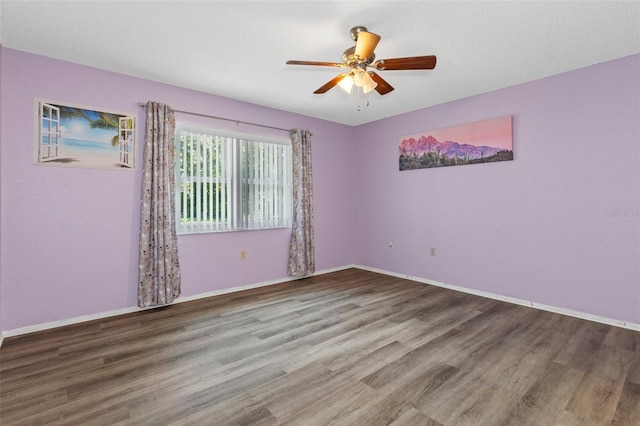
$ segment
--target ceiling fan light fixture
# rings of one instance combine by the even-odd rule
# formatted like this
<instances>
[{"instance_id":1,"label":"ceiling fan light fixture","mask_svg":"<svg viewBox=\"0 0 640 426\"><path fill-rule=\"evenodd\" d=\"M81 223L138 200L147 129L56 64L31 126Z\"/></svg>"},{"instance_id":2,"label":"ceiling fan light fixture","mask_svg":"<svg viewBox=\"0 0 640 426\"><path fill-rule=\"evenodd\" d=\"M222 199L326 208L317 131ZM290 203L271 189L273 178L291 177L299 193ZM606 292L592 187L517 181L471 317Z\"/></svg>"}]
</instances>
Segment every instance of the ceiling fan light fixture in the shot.
<instances>
[{"instance_id":1,"label":"ceiling fan light fixture","mask_svg":"<svg viewBox=\"0 0 640 426\"><path fill-rule=\"evenodd\" d=\"M365 86L367 82L367 78L368 74L366 73L364 69L359 68L355 68L353 71L353 80L356 87L363 87Z\"/></svg>"},{"instance_id":2,"label":"ceiling fan light fixture","mask_svg":"<svg viewBox=\"0 0 640 426\"><path fill-rule=\"evenodd\" d=\"M352 77L349 75L347 75L338 82L338 84L345 92L350 93L353 85L354 85L354 81Z\"/></svg>"},{"instance_id":3,"label":"ceiling fan light fixture","mask_svg":"<svg viewBox=\"0 0 640 426\"><path fill-rule=\"evenodd\" d=\"M363 88L364 93L367 93L374 89L378 84L372 78L370 74L363 69L359 68L353 69L353 81L356 87Z\"/></svg>"},{"instance_id":4,"label":"ceiling fan light fixture","mask_svg":"<svg viewBox=\"0 0 640 426\"><path fill-rule=\"evenodd\" d=\"M378 85L378 83L374 81L370 76L369 79L370 81L366 83L363 87L363 91L365 94L370 92L375 89Z\"/></svg>"}]
</instances>

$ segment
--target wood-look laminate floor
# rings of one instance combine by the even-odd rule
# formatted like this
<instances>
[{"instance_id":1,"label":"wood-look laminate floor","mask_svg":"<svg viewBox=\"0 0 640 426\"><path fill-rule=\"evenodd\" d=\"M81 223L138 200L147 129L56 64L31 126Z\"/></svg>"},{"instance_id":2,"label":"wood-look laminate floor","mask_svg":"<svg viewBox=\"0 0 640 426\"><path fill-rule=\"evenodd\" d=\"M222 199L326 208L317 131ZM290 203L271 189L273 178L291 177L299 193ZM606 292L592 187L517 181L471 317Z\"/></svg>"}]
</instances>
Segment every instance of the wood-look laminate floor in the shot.
<instances>
[{"instance_id":1,"label":"wood-look laminate floor","mask_svg":"<svg viewBox=\"0 0 640 426\"><path fill-rule=\"evenodd\" d=\"M334 425L640 425L640 333L351 268L308 279L5 339L0 352L0 424L5 425Z\"/></svg>"}]
</instances>

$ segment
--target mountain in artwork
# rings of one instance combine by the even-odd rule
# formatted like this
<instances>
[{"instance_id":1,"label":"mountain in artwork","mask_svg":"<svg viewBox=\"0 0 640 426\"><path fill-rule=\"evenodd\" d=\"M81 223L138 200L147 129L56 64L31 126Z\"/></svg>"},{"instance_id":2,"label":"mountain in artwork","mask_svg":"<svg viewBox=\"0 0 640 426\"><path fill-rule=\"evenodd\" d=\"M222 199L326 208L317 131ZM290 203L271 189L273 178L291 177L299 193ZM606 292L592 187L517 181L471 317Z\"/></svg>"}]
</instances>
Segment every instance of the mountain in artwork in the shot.
<instances>
[{"instance_id":1,"label":"mountain in artwork","mask_svg":"<svg viewBox=\"0 0 640 426\"><path fill-rule=\"evenodd\" d=\"M513 160L513 151L503 148L454 142L449 140L441 142L431 135L426 136L422 135L417 139L413 137L403 139L399 146L399 170L408 170L484 163Z\"/></svg>"},{"instance_id":2,"label":"mountain in artwork","mask_svg":"<svg viewBox=\"0 0 640 426\"><path fill-rule=\"evenodd\" d=\"M403 139L399 146L399 154L407 156L421 156L430 152L445 156L449 158L457 158L467 160L476 160L494 156L499 152L504 150L504 149L487 146L477 146L469 144L462 144L452 141L447 141L441 142L429 134L429 136L422 136L418 139L413 138Z\"/></svg>"}]
</instances>

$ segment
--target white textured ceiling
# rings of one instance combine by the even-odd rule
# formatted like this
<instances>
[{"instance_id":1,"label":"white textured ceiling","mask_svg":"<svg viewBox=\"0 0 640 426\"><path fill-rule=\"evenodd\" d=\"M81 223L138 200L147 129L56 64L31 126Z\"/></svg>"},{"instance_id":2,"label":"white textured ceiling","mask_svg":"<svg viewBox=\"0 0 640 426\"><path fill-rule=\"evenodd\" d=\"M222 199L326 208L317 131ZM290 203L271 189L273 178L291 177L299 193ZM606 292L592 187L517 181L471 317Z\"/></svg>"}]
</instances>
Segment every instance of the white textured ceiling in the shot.
<instances>
[{"instance_id":1,"label":"white textured ceiling","mask_svg":"<svg viewBox=\"0 0 640 426\"><path fill-rule=\"evenodd\" d=\"M6 47L65 60L350 125L356 125L568 71L640 52L640 1L588 1L265 1L30 1L0 0L0 42ZM375 51L377 59L435 54L439 61L433 71L379 71L396 90L382 97L373 91L369 96L370 106L357 111L358 95L345 93L337 87L322 95L313 95L313 91L342 71L336 68L284 65L288 59L340 62L341 53L353 44L349 34L350 27L361 25L383 37Z\"/></svg>"}]
</instances>

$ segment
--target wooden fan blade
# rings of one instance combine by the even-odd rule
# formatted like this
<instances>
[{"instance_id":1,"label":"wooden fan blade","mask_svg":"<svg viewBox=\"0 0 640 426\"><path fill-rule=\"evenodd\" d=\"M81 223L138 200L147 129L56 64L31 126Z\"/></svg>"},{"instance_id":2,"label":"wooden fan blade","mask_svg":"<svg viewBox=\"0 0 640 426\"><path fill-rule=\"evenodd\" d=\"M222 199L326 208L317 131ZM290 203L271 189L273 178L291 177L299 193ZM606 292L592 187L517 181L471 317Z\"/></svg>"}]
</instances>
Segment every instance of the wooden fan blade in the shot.
<instances>
[{"instance_id":1,"label":"wooden fan blade","mask_svg":"<svg viewBox=\"0 0 640 426\"><path fill-rule=\"evenodd\" d=\"M432 55L427 56L423 56L387 59L377 60L372 66L378 70L399 70L422 69L434 69L436 65L436 56Z\"/></svg>"},{"instance_id":2,"label":"wooden fan blade","mask_svg":"<svg viewBox=\"0 0 640 426\"><path fill-rule=\"evenodd\" d=\"M313 92L315 94L322 94L326 92L335 86L343 79L349 75L349 73L348 72L339 75L334 78Z\"/></svg>"},{"instance_id":3,"label":"wooden fan blade","mask_svg":"<svg viewBox=\"0 0 640 426\"><path fill-rule=\"evenodd\" d=\"M319 66L340 67L346 67L347 65L343 63L328 62L310 61L289 60L285 63L288 65L304 65Z\"/></svg>"},{"instance_id":4,"label":"wooden fan blade","mask_svg":"<svg viewBox=\"0 0 640 426\"><path fill-rule=\"evenodd\" d=\"M377 84L378 85L374 88L380 95L384 95L394 90L392 86L376 73L371 71L367 72Z\"/></svg>"},{"instance_id":5,"label":"wooden fan blade","mask_svg":"<svg viewBox=\"0 0 640 426\"><path fill-rule=\"evenodd\" d=\"M371 56L381 37L376 34L364 31L360 31L357 36L357 38L354 55L360 59L365 60Z\"/></svg>"}]
</instances>

